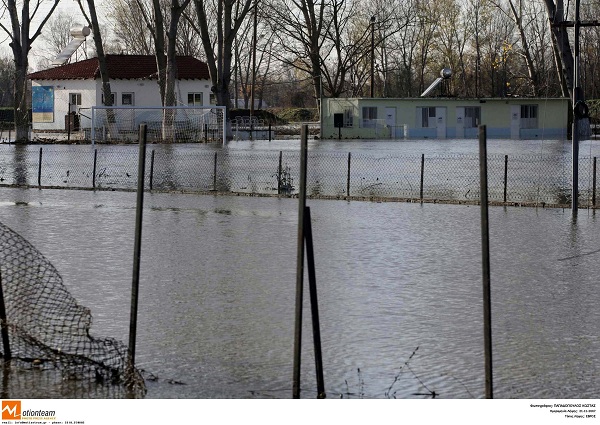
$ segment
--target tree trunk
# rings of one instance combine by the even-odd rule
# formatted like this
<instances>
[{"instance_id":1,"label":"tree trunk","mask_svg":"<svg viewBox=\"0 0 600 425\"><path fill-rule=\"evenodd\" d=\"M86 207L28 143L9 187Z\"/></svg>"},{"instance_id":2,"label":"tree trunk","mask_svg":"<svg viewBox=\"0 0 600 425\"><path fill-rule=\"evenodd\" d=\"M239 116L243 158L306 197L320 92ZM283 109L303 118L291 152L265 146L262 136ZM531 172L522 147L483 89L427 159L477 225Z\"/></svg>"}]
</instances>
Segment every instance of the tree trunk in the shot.
<instances>
[{"instance_id":1,"label":"tree trunk","mask_svg":"<svg viewBox=\"0 0 600 425\"><path fill-rule=\"evenodd\" d=\"M159 0L153 0L154 20L153 36L155 44L155 53L157 65L157 76L161 99L162 106L167 106L166 90L167 70L167 57L165 51L165 39L163 30L164 22L162 11Z\"/></svg>"},{"instance_id":2,"label":"tree trunk","mask_svg":"<svg viewBox=\"0 0 600 425\"><path fill-rule=\"evenodd\" d=\"M563 96L569 96L572 100L573 94L574 60L566 27L560 25L564 20L564 5L563 0L557 0L556 6L553 0L544 0L549 18L552 35L552 40L555 52L558 51L559 56L555 57L555 63L557 67L557 74L561 80L561 87L563 87ZM564 92L566 87L567 93Z\"/></svg>"},{"instance_id":3,"label":"tree trunk","mask_svg":"<svg viewBox=\"0 0 600 425\"><path fill-rule=\"evenodd\" d=\"M2 25L2 29L6 32L11 41L9 45L12 51L15 65L13 107L14 111L15 139L15 143L27 143L29 140L29 127L30 123L27 102L28 92L27 88L28 56L32 44L41 33L41 30L52 14L57 6L59 0L55 0L49 11L44 15L42 15L42 20L34 34L30 36L31 22L38 7L34 8L33 15L30 12L30 7L29 0L22 0L21 22L17 13L17 5L15 0L7 0L4 4L10 18L11 30Z\"/></svg>"},{"instance_id":4,"label":"tree trunk","mask_svg":"<svg viewBox=\"0 0 600 425\"><path fill-rule=\"evenodd\" d=\"M516 25L518 30L523 50L523 55L525 59L526 66L533 91L533 96L539 96L540 92L538 74L530 52L528 41L522 23L522 14L517 12L512 0L509 0L509 5Z\"/></svg>"}]
</instances>

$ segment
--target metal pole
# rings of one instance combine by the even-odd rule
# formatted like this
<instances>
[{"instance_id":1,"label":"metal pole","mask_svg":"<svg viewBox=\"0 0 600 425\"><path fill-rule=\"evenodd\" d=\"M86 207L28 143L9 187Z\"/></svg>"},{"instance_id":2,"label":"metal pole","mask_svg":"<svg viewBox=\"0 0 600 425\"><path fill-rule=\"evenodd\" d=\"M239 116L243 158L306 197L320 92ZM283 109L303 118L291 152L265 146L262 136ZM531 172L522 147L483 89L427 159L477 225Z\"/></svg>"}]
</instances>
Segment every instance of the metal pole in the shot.
<instances>
[{"instance_id":1,"label":"metal pole","mask_svg":"<svg viewBox=\"0 0 600 425\"><path fill-rule=\"evenodd\" d=\"M307 164L307 149L308 127L305 123L301 129L300 173L299 194L299 200L297 242L297 259L296 282L295 317L294 347L293 366L293 391L292 395L294 399L300 398L301 347L302 331L303 280L304 268L304 215L306 203L306 186Z\"/></svg>"},{"instance_id":2,"label":"metal pole","mask_svg":"<svg viewBox=\"0 0 600 425\"><path fill-rule=\"evenodd\" d=\"M347 195L349 198L350 194L350 185L351 167L351 152L349 152L348 154L348 158L347 177Z\"/></svg>"},{"instance_id":3,"label":"metal pole","mask_svg":"<svg viewBox=\"0 0 600 425\"><path fill-rule=\"evenodd\" d=\"M149 187L150 190L153 190L153 180L154 166L155 156L155 152L154 148L151 152L150 174Z\"/></svg>"},{"instance_id":4,"label":"metal pole","mask_svg":"<svg viewBox=\"0 0 600 425\"><path fill-rule=\"evenodd\" d=\"M92 185L94 189L96 186L96 179L97 161L97 149L94 149L93 169L93 178Z\"/></svg>"},{"instance_id":5,"label":"metal pole","mask_svg":"<svg viewBox=\"0 0 600 425\"><path fill-rule=\"evenodd\" d=\"M135 366L135 351L136 345L137 323L138 300L139 292L140 258L141 250L142 223L143 211L144 189L146 149L147 132L147 128L146 124L141 124L139 132L139 148L138 171L137 199L136 206L134 245L131 306L129 344L129 358L131 367Z\"/></svg>"},{"instance_id":6,"label":"metal pole","mask_svg":"<svg viewBox=\"0 0 600 425\"><path fill-rule=\"evenodd\" d=\"M313 338L315 354L317 389L317 398L322 399L326 398L324 382L320 327L318 308L318 303L316 279L312 230L310 207L305 207L304 222L304 228L309 282L309 288L311 307L311 312L313 332Z\"/></svg>"},{"instance_id":7,"label":"metal pole","mask_svg":"<svg viewBox=\"0 0 600 425\"><path fill-rule=\"evenodd\" d=\"M421 162L420 181L420 200L423 201L424 187L424 170L425 160L425 156L426 155L422 154L421 158Z\"/></svg>"},{"instance_id":8,"label":"metal pole","mask_svg":"<svg viewBox=\"0 0 600 425\"><path fill-rule=\"evenodd\" d=\"M592 188L593 186L592 193L592 207L595 207L596 203L596 192L597 172L597 157L593 157L593 167Z\"/></svg>"},{"instance_id":9,"label":"metal pole","mask_svg":"<svg viewBox=\"0 0 600 425\"><path fill-rule=\"evenodd\" d=\"M282 151L280 151L279 154L278 176L278 186L277 191L279 196L281 192L281 187L282 169Z\"/></svg>"},{"instance_id":10,"label":"metal pole","mask_svg":"<svg viewBox=\"0 0 600 425\"><path fill-rule=\"evenodd\" d=\"M91 112L91 138L92 146L95 146L95 123L96 125L95 118L95 107L92 107Z\"/></svg>"},{"instance_id":11,"label":"metal pole","mask_svg":"<svg viewBox=\"0 0 600 425\"><path fill-rule=\"evenodd\" d=\"M0 327L3 346L3 360L11 360L12 356L10 348L10 342L9 338L8 327L4 297L3 290L3 285L1 271L0 272Z\"/></svg>"},{"instance_id":12,"label":"metal pole","mask_svg":"<svg viewBox=\"0 0 600 425\"><path fill-rule=\"evenodd\" d=\"M40 147L39 154L39 158L38 177L38 187L41 187L41 179L42 161L42 147Z\"/></svg>"},{"instance_id":13,"label":"metal pole","mask_svg":"<svg viewBox=\"0 0 600 425\"><path fill-rule=\"evenodd\" d=\"M217 152L215 152L214 157L214 161L213 180L213 191L216 191L217 189Z\"/></svg>"},{"instance_id":14,"label":"metal pole","mask_svg":"<svg viewBox=\"0 0 600 425\"><path fill-rule=\"evenodd\" d=\"M68 103L67 124L67 130L68 142L70 142L71 128L71 116L70 112L71 106L70 99Z\"/></svg>"},{"instance_id":15,"label":"metal pole","mask_svg":"<svg viewBox=\"0 0 600 425\"><path fill-rule=\"evenodd\" d=\"M573 92L573 109L572 142L572 213L576 216L578 209L578 171L579 149L579 126L580 118L576 107L579 101L582 101L581 90L579 86L579 47L580 25L580 0L576 0L575 8L574 39L574 69Z\"/></svg>"},{"instance_id":16,"label":"metal pole","mask_svg":"<svg viewBox=\"0 0 600 425\"><path fill-rule=\"evenodd\" d=\"M484 340L485 372L485 384L486 398L493 399L492 352L491 301L490 268L489 231L488 202L487 157L487 144L486 125L479 126L479 148L480 170L480 194L481 216L482 256L483 288Z\"/></svg>"},{"instance_id":17,"label":"metal pole","mask_svg":"<svg viewBox=\"0 0 600 425\"><path fill-rule=\"evenodd\" d=\"M505 155L504 168L504 185L503 198L503 202L506 203L507 201L507 180L508 160L508 155Z\"/></svg>"}]
</instances>

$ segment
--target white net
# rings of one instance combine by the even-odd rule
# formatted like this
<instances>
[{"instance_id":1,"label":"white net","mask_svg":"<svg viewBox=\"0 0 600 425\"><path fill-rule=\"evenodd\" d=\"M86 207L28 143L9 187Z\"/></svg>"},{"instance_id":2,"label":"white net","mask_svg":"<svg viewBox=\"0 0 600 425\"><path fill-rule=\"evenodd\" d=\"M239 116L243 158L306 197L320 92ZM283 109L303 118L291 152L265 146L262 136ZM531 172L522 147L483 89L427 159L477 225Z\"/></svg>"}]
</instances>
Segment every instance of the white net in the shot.
<instances>
[{"instance_id":1,"label":"white net","mask_svg":"<svg viewBox=\"0 0 600 425\"><path fill-rule=\"evenodd\" d=\"M89 129L89 138L94 142L120 143L138 140L139 127L142 123L147 125L149 142L179 143L208 142L225 142L225 108L218 106L180 107L103 107L92 107L89 121L83 119L81 125L83 129Z\"/></svg>"}]
</instances>

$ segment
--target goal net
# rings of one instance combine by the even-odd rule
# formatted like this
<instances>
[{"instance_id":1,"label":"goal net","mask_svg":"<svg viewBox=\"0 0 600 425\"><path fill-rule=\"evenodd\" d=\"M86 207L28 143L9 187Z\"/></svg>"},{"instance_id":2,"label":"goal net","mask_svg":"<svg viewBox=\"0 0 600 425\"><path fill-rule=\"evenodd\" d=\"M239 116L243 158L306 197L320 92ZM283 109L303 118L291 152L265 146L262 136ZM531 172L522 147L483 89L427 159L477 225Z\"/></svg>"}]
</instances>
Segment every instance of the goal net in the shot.
<instances>
[{"instance_id":1,"label":"goal net","mask_svg":"<svg viewBox=\"0 0 600 425\"><path fill-rule=\"evenodd\" d=\"M66 288L60 275L50 262L32 244L0 222L0 308L2 341L0 350L4 359L10 359L38 372L54 370L60 372L63 380L91 381L98 385L119 386L127 389L132 397L144 397L146 390L141 372L130 365L127 347L120 341L112 338L98 338L90 335L92 316L89 309L79 304ZM3 380L7 372L4 368Z\"/></svg>"},{"instance_id":2,"label":"goal net","mask_svg":"<svg viewBox=\"0 0 600 425\"><path fill-rule=\"evenodd\" d=\"M165 143L225 142L226 111L224 106L183 106L163 107L97 106L92 108L90 127L92 142L120 143L138 140L139 125L146 123L148 142ZM82 127L86 127L84 122Z\"/></svg>"}]
</instances>

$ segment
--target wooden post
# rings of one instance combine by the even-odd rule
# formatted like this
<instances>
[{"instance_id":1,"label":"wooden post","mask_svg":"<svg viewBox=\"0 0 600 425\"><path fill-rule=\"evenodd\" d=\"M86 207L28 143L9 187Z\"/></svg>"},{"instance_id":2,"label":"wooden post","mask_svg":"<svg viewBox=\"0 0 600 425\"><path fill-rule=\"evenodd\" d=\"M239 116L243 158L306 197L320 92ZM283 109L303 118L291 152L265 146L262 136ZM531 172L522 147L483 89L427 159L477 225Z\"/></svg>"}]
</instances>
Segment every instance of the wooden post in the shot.
<instances>
[{"instance_id":1,"label":"wooden post","mask_svg":"<svg viewBox=\"0 0 600 425\"><path fill-rule=\"evenodd\" d=\"M483 285L484 342L485 370L485 384L486 398L493 399L492 348L491 300L490 267L489 224L488 208L487 151L487 144L486 125L479 126L479 148L480 170L480 195L481 217L482 259Z\"/></svg>"},{"instance_id":2,"label":"wooden post","mask_svg":"<svg viewBox=\"0 0 600 425\"><path fill-rule=\"evenodd\" d=\"M141 124L139 132L139 147L138 174L137 195L135 225L133 270L132 277L132 290L131 303L130 322L129 345L128 349L129 353L130 367L134 368L135 362L135 351L136 345L137 323L138 302L139 294L139 282L141 249L142 223L143 212L144 190L145 168L146 150L147 128L147 124Z\"/></svg>"},{"instance_id":3,"label":"wooden post","mask_svg":"<svg viewBox=\"0 0 600 425\"><path fill-rule=\"evenodd\" d=\"M303 286L304 262L304 215L306 203L306 186L307 164L307 149L308 127L305 123L301 129L300 173L299 194L299 200L297 240L297 257L296 280L295 319L293 366L293 389L292 396L295 400L300 398L301 347L302 333Z\"/></svg>"}]
</instances>

